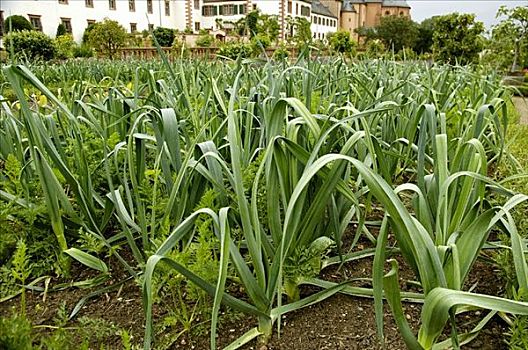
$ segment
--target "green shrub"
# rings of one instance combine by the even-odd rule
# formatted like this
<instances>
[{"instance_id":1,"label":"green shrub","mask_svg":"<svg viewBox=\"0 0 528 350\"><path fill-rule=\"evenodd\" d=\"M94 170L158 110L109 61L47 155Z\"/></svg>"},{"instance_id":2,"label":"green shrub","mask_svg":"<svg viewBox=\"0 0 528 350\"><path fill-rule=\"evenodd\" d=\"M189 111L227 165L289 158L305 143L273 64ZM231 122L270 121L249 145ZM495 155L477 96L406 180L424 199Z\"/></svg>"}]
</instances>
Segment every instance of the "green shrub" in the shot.
<instances>
[{"instance_id":1,"label":"green shrub","mask_svg":"<svg viewBox=\"0 0 528 350\"><path fill-rule=\"evenodd\" d=\"M42 32L34 31L28 31L24 30L19 32L10 32L5 38L5 46L9 52L12 46L14 54L33 60L36 59L50 60L55 57L56 49L53 40Z\"/></svg>"},{"instance_id":2,"label":"green shrub","mask_svg":"<svg viewBox=\"0 0 528 350\"><path fill-rule=\"evenodd\" d=\"M366 52L367 57L372 58L378 58L382 57L385 53L386 49L383 43L379 39L375 39L368 42L366 48Z\"/></svg>"},{"instance_id":3,"label":"green shrub","mask_svg":"<svg viewBox=\"0 0 528 350\"><path fill-rule=\"evenodd\" d=\"M64 24L60 23L57 28L56 35L56 37L59 37L67 34L67 32L66 28Z\"/></svg>"},{"instance_id":4,"label":"green shrub","mask_svg":"<svg viewBox=\"0 0 528 350\"><path fill-rule=\"evenodd\" d=\"M287 59L288 58L290 53L287 47L283 44L281 44L275 51L273 55L273 59L278 61L282 61Z\"/></svg>"},{"instance_id":5,"label":"green shrub","mask_svg":"<svg viewBox=\"0 0 528 350\"><path fill-rule=\"evenodd\" d=\"M255 55L259 54L266 49L271 45L271 41L269 37L265 34L263 34L259 33L252 38L251 41L252 50Z\"/></svg>"},{"instance_id":6,"label":"green shrub","mask_svg":"<svg viewBox=\"0 0 528 350\"><path fill-rule=\"evenodd\" d=\"M201 32L200 30L200 34L196 41L196 46L201 47L209 47L213 45L214 41L214 37L207 32L206 30L202 30Z\"/></svg>"},{"instance_id":7,"label":"green shrub","mask_svg":"<svg viewBox=\"0 0 528 350\"><path fill-rule=\"evenodd\" d=\"M92 48L87 45L83 44L79 46L76 46L73 50L73 57L76 58L89 58L94 56L94 53Z\"/></svg>"},{"instance_id":8,"label":"green shrub","mask_svg":"<svg viewBox=\"0 0 528 350\"><path fill-rule=\"evenodd\" d=\"M73 38L72 34L66 34L57 37L54 41L56 52L56 58L63 59L68 59L74 57L74 53L77 47L77 45Z\"/></svg>"},{"instance_id":9,"label":"green shrub","mask_svg":"<svg viewBox=\"0 0 528 350\"><path fill-rule=\"evenodd\" d=\"M221 56L232 59L236 59L240 57L242 58L246 58L250 57L253 51L252 47L250 44L235 42L230 42L221 46L218 51L218 55Z\"/></svg>"},{"instance_id":10,"label":"green shrub","mask_svg":"<svg viewBox=\"0 0 528 350\"><path fill-rule=\"evenodd\" d=\"M417 54L411 49L409 48L405 48L401 50L395 55L395 59L398 61L414 60L417 58Z\"/></svg>"},{"instance_id":11,"label":"green shrub","mask_svg":"<svg viewBox=\"0 0 528 350\"><path fill-rule=\"evenodd\" d=\"M29 31L34 29L30 22L25 17L18 15L14 15L6 18L4 22L4 32L7 33L11 31L20 31L27 30Z\"/></svg>"},{"instance_id":12,"label":"green shrub","mask_svg":"<svg viewBox=\"0 0 528 350\"><path fill-rule=\"evenodd\" d=\"M165 47L171 47L175 37L175 34L173 29L161 27L157 27L153 32L153 34L160 46Z\"/></svg>"},{"instance_id":13,"label":"green shrub","mask_svg":"<svg viewBox=\"0 0 528 350\"><path fill-rule=\"evenodd\" d=\"M190 52L187 46L184 41L183 41L178 38L176 38L173 43L172 46L172 50L171 54L176 58L185 58L189 57L190 53Z\"/></svg>"},{"instance_id":14,"label":"green shrub","mask_svg":"<svg viewBox=\"0 0 528 350\"><path fill-rule=\"evenodd\" d=\"M96 24L89 24L85 29L83 34L82 41L83 44L88 44L89 35L90 33L93 29L95 25Z\"/></svg>"}]
</instances>

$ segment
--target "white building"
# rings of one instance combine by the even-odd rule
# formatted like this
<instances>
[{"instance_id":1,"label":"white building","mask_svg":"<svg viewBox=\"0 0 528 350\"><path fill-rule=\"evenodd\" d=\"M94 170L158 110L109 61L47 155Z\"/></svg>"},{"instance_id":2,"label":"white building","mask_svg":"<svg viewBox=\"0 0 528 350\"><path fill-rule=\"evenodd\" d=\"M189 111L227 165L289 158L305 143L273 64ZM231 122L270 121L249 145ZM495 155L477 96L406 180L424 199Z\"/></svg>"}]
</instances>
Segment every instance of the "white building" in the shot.
<instances>
[{"instance_id":1,"label":"white building","mask_svg":"<svg viewBox=\"0 0 528 350\"><path fill-rule=\"evenodd\" d=\"M160 26L182 30L187 28L197 33L201 29L218 29L220 21L225 22L235 22L246 15L250 11L257 9L265 14L277 16L280 27L280 38L286 38L288 18L303 17L312 23L311 28L314 38L325 39L329 33L338 30L339 20L318 0L0 0L0 18L5 18L12 15L21 15L27 18L36 29L54 37L58 27L61 22L77 41L81 41L85 28L90 24L107 18L117 21L130 32L140 31Z\"/></svg>"},{"instance_id":2,"label":"white building","mask_svg":"<svg viewBox=\"0 0 528 350\"><path fill-rule=\"evenodd\" d=\"M160 26L181 29L185 29L185 23L183 15L185 10L185 0L0 0L0 9L4 19L11 15L21 15L29 19L35 28L53 37L56 33L58 25L62 23L77 41L81 41L85 28L90 24L108 18L117 21L130 32L148 29L149 25L153 28Z\"/></svg>"}]
</instances>

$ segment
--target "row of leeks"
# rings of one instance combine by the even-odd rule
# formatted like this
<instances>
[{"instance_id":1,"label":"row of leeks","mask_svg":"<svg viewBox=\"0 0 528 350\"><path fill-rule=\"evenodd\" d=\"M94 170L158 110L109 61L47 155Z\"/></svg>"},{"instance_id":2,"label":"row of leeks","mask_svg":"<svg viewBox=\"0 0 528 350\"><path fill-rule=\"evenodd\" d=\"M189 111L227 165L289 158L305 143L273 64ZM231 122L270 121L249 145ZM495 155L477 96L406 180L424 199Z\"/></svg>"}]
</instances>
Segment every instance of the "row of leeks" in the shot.
<instances>
[{"instance_id":1,"label":"row of leeks","mask_svg":"<svg viewBox=\"0 0 528 350\"><path fill-rule=\"evenodd\" d=\"M164 264L213 296L211 348L216 348L216 331L221 303L256 317L259 324L229 346L232 350L257 337L267 343L281 316L339 293L374 298L379 336L383 339L383 299L388 301L407 346L412 349L455 347L471 340L495 312L528 314L528 304L464 291L464 282L494 228L510 236L519 288L527 288L526 248L508 211L528 199L525 194L515 194L487 175L490 165L509 157L503 146L507 122L506 93L492 76L481 76L469 68L411 65L380 61L348 64L340 60L324 63L300 60L291 66L240 60L233 63L180 62L175 65L139 64L135 70L125 69L127 78L121 81L121 72L103 64L97 70L111 75L101 81L78 82L76 87L53 92L40 81L53 78L43 71L34 74L24 66L8 66L2 71L18 102L2 101L2 159L14 154L24 166L23 183L36 179L41 185L50 223L65 259L72 258L107 274L105 262L72 246L70 232L81 227L105 244L135 278L142 281L146 320L145 349L153 346L154 275L159 264ZM219 271L216 283L210 283L170 256L173 250L184 250L196 238L195 219L208 215L218 242ZM353 287L346 281L336 284L317 278L321 267L374 255L372 288ZM422 293L400 292L395 261L391 260L392 271L383 275L386 258L400 253L414 271ZM491 309L476 330L461 335L456 332L455 315L473 307ZM421 325L417 338L403 316L401 300L423 303ZM341 242L351 222L357 223L353 244L364 234L376 248L350 253ZM25 206L33 206L31 194L17 196L0 189L0 198ZM367 223L374 207L382 207L384 212L378 233L371 232ZM227 278L242 284L247 294L243 299L226 293ZM196 209L204 192L213 189L215 194L214 207ZM451 340L436 341L448 320L454 325ZM302 299L299 289L304 284L316 285L322 290ZM113 247L117 244L129 246L134 261L122 257ZM97 159L84 146L92 139L98 140ZM398 250L387 251L389 232L395 235ZM46 98L44 107L35 98L35 92ZM502 198L500 206L489 199L493 196Z\"/></svg>"}]
</instances>

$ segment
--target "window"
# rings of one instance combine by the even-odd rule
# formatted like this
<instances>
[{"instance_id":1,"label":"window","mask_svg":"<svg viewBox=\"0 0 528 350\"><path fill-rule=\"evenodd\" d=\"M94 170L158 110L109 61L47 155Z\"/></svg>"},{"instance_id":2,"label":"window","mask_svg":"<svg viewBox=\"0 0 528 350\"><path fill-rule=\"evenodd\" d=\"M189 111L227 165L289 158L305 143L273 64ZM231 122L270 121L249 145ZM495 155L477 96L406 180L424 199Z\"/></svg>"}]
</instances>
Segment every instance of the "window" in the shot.
<instances>
[{"instance_id":1,"label":"window","mask_svg":"<svg viewBox=\"0 0 528 350\"><path fill-rule=\"evenodd\" d=\"M95 24L96 22L95 20L89 19L87 21L87 26L90 26Z\"/></svg>"},{"instance_id":2,"label":"window","mask_svg":"<svg viewBox=\"0 0 528 350\"><path fill-rule=\"evenodd\" d=\"M292 1L288 1L288 13L292 13Z\"/></svg>"},{"instance_id":3,"label":"window","mask_svg":"<svg viewBox=\"0 0 528 350\"><path fill-rule=\"evenodd\" d=\"M298 15L299 11L299 6L296 2L296 8L295 6L296 10L295 8L295 14Z\"/></svg>"},{"instance_id":4,"label":"window","mask_svg":"<svg viewBox=\"0 0 528 350\"><path fill-rule=\"evenodd\" d=\"M165 0L165 16L170 16L170 2L169 0Z\"/></svg>"},{"instance_id":5,"label":"window","mask_svg":"<svg viewBox=\"0 0 528 350\"><path fill-rule=\"evenodd\" d=\"M218 7L216 6L211 5L207 5L202 7L202 15L208 17L212 16L216 16L218 13Z\"/></svg>"},{"instance_id":6,"label":"window","mask_svg":"<svg viewBox=\"0 0 528 350\"><path fill-rule=\"evenodd\" d=\"M194 8L195 10L199 10L200 8L200 0L194 0Z\"/></svg>"},{"instance_id":7,"label":"window","mask_svg":"<svg viewBox=\"0 0 528 350\"><path fill-rule=\"evenodd\" d=\"M61 18L61 22L64 26L66 29L67 33L70 33L71 35L72 31L71 18Z\"/></svg>"},{"instance_id":8,"label":"window","mask_svg":"<svg viewBox=\"0 0 528 350\"><path fill-rule=\"evenodd\" d=\"M404 16L404 12L402 10L400 13L400 16Z\"/></svg>"},{"instance_id":9,"label":"window","mask_svg":"<svg viewBox=\"0 0 528 350\"><path fill-rule=\"evenodd\" d=\"M200 22L196 22L195 21L194 26L196 32L200 31Z\"/></svg>"},{"instance_id":10,"label":"window","mask_svg":"<svg viewBox=\"0 0 528 350\"><path fill-rule=\"evenodd\" d=\"M385 15L388 16L390 15L390 11L385 11Z\"/></svg>"},{"instance_id":11,"label":"window","mask_svg":"<svg viewBox=\"0 0 528 350\"><path fill-rule=\"evenodd\" d=\"M68 4L68 0L58 0L59 4L63 4L67 5Z\"/></svg>"},{"instance_id":12,"label":"window","mask_svg":"<svg viewBox=\"0 0 528 350\"><path fill-rule=\"evenodd\" d=\"M33 15L28 15L29 20L32 26L38 31L42 31L42 29L41 16Z\"/></svg>"},{"instance_id":13,"label":"window","mask_svg":"<svg viewBox=\"0 0 528 350\"><path fill-rule=\"evenodd\" d=\"M221 14L225 16L230 16L235 14L235 8L234 10L235 5L230 4L228 5L222 5L221 8Z\"/></svg>"},{"instance_id":14,"label":"window","mask_svg":"<svg viewBox=\"0 0 528 350\"><path fill-rule=\"evenodd\" d=\"M130 23L130 32L133 33L137 32L137 23Z\"/></svg>"},{"instance_id":15,"label":"window","mask_svg":"<svg viewBox=\"0 0 528 350\"><path fill-rule=\"evenodd\" d=\"M154 29L154 24L148 24L149 31L153 31Z\"/></svg>"},{"instance_id":16,"label":"window","mask_svg":"<svg viewBox=\"0 0 528 350\"><path fill-rule=\"evenodd\" d=\"M147 12L150 14L154 13L153 12L153 5L152 0L147 0Z\"/></svg>"},{"instance_id":17,"label":"window","mask_svg":"<svg viewBox=\"0 0 528 350\"><path fill-rule=\"evenodd\" d=\"M91 8L93 8L94 7L93 0L85 0L85 6Z\"/></svg>"},{"instance_id":18,"label":"window","mask_svg":"<svg viewBox=\"0 0 528 350\"><path fill-rule=\"evenodd\" d=\"M135 0L129 0L129 11L131 12L135 12Z\"/></svg>"},{"instance_id":19,"label":"window","mask_svg":"<svg viewBox=\"0 0 528 350\"><path fill-rule=\"evenodd\" d=\"M318 24L321 25L322 24L321 17L318 17Z\"/></svg>"},{"instance_id":20,"label":"window","mask_svg":"<svg viewBox=\"0 0 528 350\"><path fill-rule=\"evenodd\" d=\"M109 0L109 9L112 10L116 10L116 0Z\"/></svg>"},{"instance_id":21,"label":"window","mask_svg":"<svg viewBox=\"0 0 528 350\"><path fill-rule=\"evenodd\" d=\"M301 9L301 15L304 16L309 17L311 12L310 7L304 6L302 6Z\"/></svg>"},{"instance_id":22,"label":"window","mask_svg":"<svg viewBox=\"0 0 528 350\"><path fill-rule=\"evenodd\" d=\"M243 5L239 5L239 14L246 14L247 10L247 5L245 4Z\"/></svg>"}]
</instances>

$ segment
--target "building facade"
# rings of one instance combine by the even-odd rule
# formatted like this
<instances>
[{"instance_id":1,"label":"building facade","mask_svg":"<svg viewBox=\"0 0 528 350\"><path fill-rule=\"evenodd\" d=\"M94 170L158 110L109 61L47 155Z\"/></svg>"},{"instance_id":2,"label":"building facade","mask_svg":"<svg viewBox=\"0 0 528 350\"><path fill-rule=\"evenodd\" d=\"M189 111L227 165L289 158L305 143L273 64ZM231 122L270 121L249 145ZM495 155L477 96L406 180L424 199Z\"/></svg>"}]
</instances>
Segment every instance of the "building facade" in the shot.
<instances>
[{"instance_id":1,"label":"building facade","mask_svg":"<svg viewBox=\"0 0 528 350\"><path fill-rule=\"evenodd\" d=\"M54 37L59 24L63 24L77 41L81 40L85 29L88 25L107 18L117 21L130 32L137 32L161 26L181 30L189 30L196 33L202 29L213 30L221 29L224 23L233 23L242 18L250 11L258 9L264 14L277 16L280 29L280 38L284 39L293 32L289 25L290 19L301 17L311 22L313 39L325 40L329 34L340 29L348 30L357 40L355 29L363 26L370 27L377 25L382 16L393 15L410 16L410 8L405 1L395 0L0 0L0 18L5 18L11 15L23 15L33 24L34 28Z\"/></svg>"}]
</instances>

